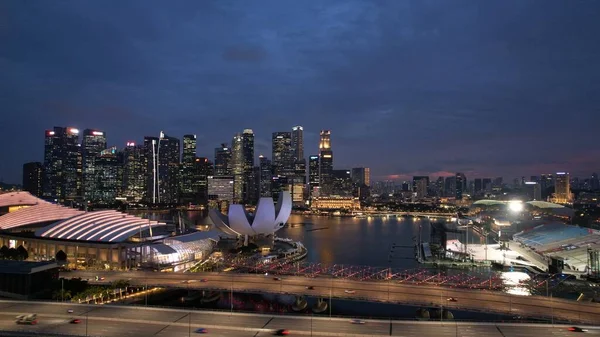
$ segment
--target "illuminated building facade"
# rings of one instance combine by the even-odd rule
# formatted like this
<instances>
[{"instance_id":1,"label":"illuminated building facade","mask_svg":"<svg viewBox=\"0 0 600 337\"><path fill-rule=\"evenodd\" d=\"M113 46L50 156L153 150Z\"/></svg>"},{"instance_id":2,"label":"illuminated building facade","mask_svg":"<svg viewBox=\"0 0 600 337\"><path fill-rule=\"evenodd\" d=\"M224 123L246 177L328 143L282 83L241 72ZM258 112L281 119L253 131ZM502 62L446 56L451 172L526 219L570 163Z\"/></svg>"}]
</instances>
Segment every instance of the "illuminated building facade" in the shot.
<instances>
[{"instance_id":1,"label":"illuminated building facade","mask_svg":"<svg viewBox=\"0 0 600 337\"><path fill-rule=\"evenodd\" d=\"M304 153L303 130L303 126L295 126L292 128L291 139L291 144L293 156L294 161L298 161L304 159Z\"/></svg>"},{"instance_id":2,"label":"illuminated building facade","mask_svg":"<svg viewBox=\"0 0 600 337\"><path fill-rule=\"evenodd\" d=\"M429 177L427 176L415 176L413 177L412 188L412 192L416 199L422 199L428 197Z\"/></svg>"},{"instance_id":3,"label":"illuminated building facade","mask_svg":"<svg viewBox=\"0 0 600 337\"><path fill-rule=\"evenodd\" d=\"M145 154L146 152L143 145L137 145L133 142L127 142L123 154L123 187L122 196L131 202L140 202L145 199L147 188L147 160Z\"/></svg>"},{"instance_id":4,"label":"illuminated building facade","mask_svg":"<svg viewBox=\"0 0 600 337\"><path fill-rule=\"evenodd\" d=\"M189 134L183 136L183 145L181 165L180 194L181 201L184 203L193 202L197 195L197 189L196 164L196 158L197 140L196 135Z\"/></svg>"},{"instance_id":5,"label":"illuminated building facade","mask_svg":"<svg viewBox=\"0 0 600 337\"><path fill-rule=\"evenodd\" d=\"M360 202L358 198L350 197L337 197L317 197L313 198L311 204L311 208L315 210L360 210Z\"/></svg>"},{"instance_id":6,"label":"illuminated building facade","mask_svg":"<svg viewBox=\"0 0 600 337\"><path fill-rule=\"evenodd\" d=\"M463 199L463 195L466 193L467 189L467 181L466 176L462 173L456 173L455 188L455 196L456 200L461 200Z\"/></svg>"},{"instance_id":7,"label":"illuminated building facade","mask_svg":"<svg viewBox=\"0 0 600 337\"><path fill-rule=\"evenodd\" d=\"M244 157L242 136L240 133L236 133L232 141L232 157L231 161L232 171L234 179L234 202L238 203L243 201L244 175Z\"/></svg>"},{"instance_id":8,"label":"illuminated building facade","mask_svg":"<svg viewBox=\"0 0 600 337\"><path fill-rule=\"evenodd\" d=\"M291 132L276 132L272 134L272 154L273 176L279 176L292 177L294 174L294 158L291 143Z\"/></svg>"},{"instance_id":9,"label":"illuminated building facade","mask_svg":"<svg viewBox=\"0 0 600 337\"><path fill-rule=\"evenodd\" d=\"M109 205L115 202L116 198L120 196L122 191L122 164L120 159L122 158L117 152L116 147L112 147L101 151L94 161L94 178L97 180L93 181L94 190L89 194L91 202L105 205Z\"/></svg>"},{"instance_id":10,"label":"illuminated building facade","mask_svg":"<svg viewBox=\"0 0 600 337\"><path fill-rule=\"evenodd\" d=\"M570 174L566 172L557 172L555 176L554 181L555 192L553 196L553 202L558 204L562 204L571 203L573 199L571 192L570 185Z\"/></svg>"},{"instance_id":11,"label":"illuminated building facade","mask_svg":"<svg viewBox=\"0 0 600 337\"><path fill-rule=\"evenodd\" d=\"M321 195L330 195L332 192L332 182L333 160L333 152L331 149L331 130L323 130L320 132L319 155L319 181L320 191Z\"/></svg>"},{"instance_id":12,"label":"illuminated building facade","mask_svg":"<svg viewBox=\"0 0 600 337\"><path fill-rule=\"evenodd\" d=\"M194 193L197 193L196 201L200 203L206 203L208 194L208 176L214 176L213 168L213 164L207 159L209 158L200 157L195 159L195 177L197 180L193 182L194 188Z\"/></svg>"},{"instance_id":13,"label":"illuminated building facade","mask_svg":"<svg viewBox=\"0 0 600 337\"><path fill-rule=\"evenodd\" d=\"M365 186L370 186L370 169L365 167L361 167L357 168L352 168L352 169L351 173L353 182L357 185L360 186L364 185Z\"/></svg>"},{"instance_id":14,"label":"illuminated building facade","mask_svg":"<svg viewBox=\"0 0 600 337\"><path fill-rule=\"evenodd\" d=\"M54 127L53 130L45 130L44 166L43 193L44 198L56 200L62 202L73 201L79 199L81 190L81 148L79 142L79 130L72 127Z\"/></svg>"},{"instance_id":15,"label":"illuminated building facade","mask_svg":"<svg viewBox=\"0 0 600 337\"><path fill-rule=\"evenodd\" d=\"M99 179L97 175L95 163L101 152L107 148L106 134L102 131L89 129L84 129L81 149L82 159L82 189L84 201L95 201L94 195L98 188L97 183Z\"/></svg>"},{"instance_id":16,"label":"illuminated building facade","mask_svg":"<svg viewBox=\"0 0 600 337\"><path fill-rule=\"evenodd\" d=\"M43 164L39 162L31 162L23 165L23 175L22 180L23 190L28 192L35 196L40 197L42 196Z\"/></svg>"},{"instance_id":17,"label":"illuminated building facade","mask_svg":"<svg viewBox=\"0 0 600 337\"><path fill-rule=\"evenodd\" d=\"M344 196L346 197L353 196L354 192L354 184L352 180L351 171L349 170L333 170L332 173L331 190L332 188L331 194L337 196Z\"/></svg>"},{"instance_id":18,"label":"illuminated building facade","mask_svg":"<svg viewBox=\"0 0 600 337\"><path fill-rule=\"evenodd\" d=\"M310 193L309 193L311 197L317 195L318 197L319 179L319 173L320 175L319 164L320 160L318 155L310 155L309 158L309 189Z\"/></svg>"},{"instance_id":19,"label":"illuminated building facade","mask_svg":"<svg viewBox=\"0 0 600 337\"><path fill-rule=\"evenodd\" d=\"M525 186L524 187L529 199L531 200L538 201L542 200L541 197L541 188L539 182L529 181L525 182Z\"/></svg>"},{"instance_id":20,"label":"illuminated building facade","mask_svg":"<svg viewBox=\"0 0 600 337\"><path fill-rule=\"evenodd\" d=\"M272 197L271 188L272 178L273 178L271 161L267 158L261 155L259 157L259 187L260 197Z\"/></svg>"},{"instance_id":21,"label":"illuminated building facade","mask_svg":"<svg viewBox=\"0 0 600 337\"><path fill-rule=\"evenodd\" d=\"M220 147L216 148L215 149L214 172L215 176L223 176L232 175L232 171L231 162L232 156L231 149L226 143L222 143Z\"/></svg>"},{"instance_id":22,"label":"illuminated building facade","mask_svg":"<svg viewBox=\"0 0 600 337\"><path fill-rule=\"evenodd\" d=\"M257 200L257 188L254 177L254 134L252 129L245 129L242 134L242 145L243 179L243 201L247 204L254 204Z\"/></svg>"},{"instance_id":23,"label":"illuminated building facade","mask_svg":"<svg viewBox=\"0 0 600 337\"><path fill-rule=\"evenodd\" d=\"M225 201L232 204L234 197L234 176L208 176L208 196L209 200Z\"/></svg>"},{"instance_id":24,"label":"illuminated building facade","mask_svg":"<svg viewBox=\"0 0 600 337\"><path fill-rule=\"evenodd\" d=\"M144 144L146 152L148 176L148 191L147 198L149 203L162 204L177 203L179 187L178 181L180 162L180 143L179 139L166 136L162 131L159 137L144 137Z\"/></svg>"}]
</instances>

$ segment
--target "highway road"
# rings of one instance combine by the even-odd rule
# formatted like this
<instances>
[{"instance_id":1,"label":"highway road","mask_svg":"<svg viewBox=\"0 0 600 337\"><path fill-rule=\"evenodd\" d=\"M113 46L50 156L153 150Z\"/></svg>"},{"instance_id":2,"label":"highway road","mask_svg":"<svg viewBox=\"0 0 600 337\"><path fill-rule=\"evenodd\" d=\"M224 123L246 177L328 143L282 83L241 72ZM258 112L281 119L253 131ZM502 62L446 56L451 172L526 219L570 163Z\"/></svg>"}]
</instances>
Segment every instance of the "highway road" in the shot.
<instances>
[{"instance_id":1,"label":"highway road","mask_svg":"<svg viewBox=\"0 0 600 337\"><path fill-rule=\"evenodd\" d=\"M171 337L195 335L194 331L201 327L208 329L210 336L235 337L250 337L271 336L276 329L289 329L292 336L337 336L360 337L372 336L469 337L511 337L572 336L565 326L556 326L533 324L505 324L433 322L367 320L363 325L351 324L349 319L297 316L274 316L254 314L242 314L204 311L200 312L190 312L185 310L99 305L82 305L63 303L0 301L0 336L4 335L1 331L21 331L25 333L46 333L111 337L124 336L156 336ZM26 313L38 313L39 322L36 326L17 325L14 320L17 315ZM588 334L600 336L600 327L588 327ZM83 321L79 324L68 323L73 318L79 318ZM67 309L74 309L74 314L68 314Z\"/></svg>"},{"instance_id":2,"label":"highway road","mask_svg":"<svg viewBox=\"0 0 600 337\"><path fill-rule=\"evenodd\" d=\"M284 293L329 298L341 298L370 301L400 303L428 307L440 307L472 311L490 312L531 317L544 317L553 319L594 324L600 321L600 303L588 303L538 296L517 296L495 291L459 289L427 285L419 285L380 281L358 281L325 277L311 278L295 276L282 276L280 281L275 280L270 276L251 274L221 273L165 273L134 271L127 272L104 272L100 275L106 278L99 283L108 283L118 280L127 280L133 285L142 285L196 289L211 289L232 290L236 292L259 292ZM61 274L62 277L77 277L93 280L98 272L75 271ZM456 302L447 301L451 297L456 298ZM353 290L355 293L347 293L346 290ZM312 285L314 289L305 289Z\"/></svg>"}]
</instances>

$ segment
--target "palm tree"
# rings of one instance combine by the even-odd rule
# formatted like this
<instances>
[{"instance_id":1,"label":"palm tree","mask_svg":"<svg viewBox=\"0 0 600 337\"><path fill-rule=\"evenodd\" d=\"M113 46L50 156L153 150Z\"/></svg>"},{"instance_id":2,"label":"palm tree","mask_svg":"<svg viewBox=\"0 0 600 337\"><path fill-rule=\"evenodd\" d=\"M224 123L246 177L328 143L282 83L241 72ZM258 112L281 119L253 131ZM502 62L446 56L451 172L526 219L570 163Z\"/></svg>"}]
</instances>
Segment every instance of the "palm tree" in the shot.
<instances>
[{"instance_id":1,"label":"palm tree","mask_svg":"<svg viewBox=\"0 0 600 337\"><path fill-rule=\"evenodd\" d=\"M53 292L52 298L55 300L70 300L72 297L72 295L70 291L68 290L61 289Z\"/></svg>"}]
</instances>

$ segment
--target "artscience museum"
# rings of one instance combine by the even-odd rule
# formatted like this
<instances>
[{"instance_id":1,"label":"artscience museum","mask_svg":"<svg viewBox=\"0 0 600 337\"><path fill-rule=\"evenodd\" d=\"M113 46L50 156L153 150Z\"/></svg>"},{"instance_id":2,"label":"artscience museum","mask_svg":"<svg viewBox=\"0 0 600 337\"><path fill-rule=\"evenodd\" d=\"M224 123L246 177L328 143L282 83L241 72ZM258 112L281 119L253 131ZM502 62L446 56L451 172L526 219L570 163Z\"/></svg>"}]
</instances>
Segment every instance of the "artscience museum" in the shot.
<instances>
[{"instance_id":1,"label":"artscience museum","mask_svg":"<svg viewBox=\"0 0 600 337\"><path fill-rule=\"evenodd\" d=\"M273 246L274 233L283 227L289 218L292 208L292 200L290 192L285 191L280 193L276 204L271 197L261 197L254 213L250 213L245 209L243 205L235 204L230 206L226 216L214 208L209 212L209 216L216 228L225 233L239 238L243 238L245 247L251 242L262 248L269 248Z\"/></svg>"}]
</instances>

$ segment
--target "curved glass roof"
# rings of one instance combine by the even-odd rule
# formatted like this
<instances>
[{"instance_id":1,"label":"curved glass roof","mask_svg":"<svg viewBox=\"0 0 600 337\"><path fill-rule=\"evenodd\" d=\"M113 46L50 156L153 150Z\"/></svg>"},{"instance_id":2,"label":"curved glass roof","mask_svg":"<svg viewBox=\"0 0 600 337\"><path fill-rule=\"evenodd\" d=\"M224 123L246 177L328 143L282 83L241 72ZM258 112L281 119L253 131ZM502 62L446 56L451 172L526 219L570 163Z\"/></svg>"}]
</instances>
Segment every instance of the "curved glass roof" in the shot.
<instances>
[{"instance_id":1,"label":"curved glass roof","mask_svg":"<svg viewBox=\"0 0 600 337\"><path fill-rule=\"evenodd\" d=\"M36 231L35 236L46 238L98 242L123 242L142 231L152 228L165 226L165 223L157 222L112 210L90 212L61 221L50 225Z\"/></svg>"},{"instance_id":2,"label":"curved glass roof","mask_svg":"<svg viewBox=\"0 0 600 337\"><path fill-rule=\"evenodd\" d=\"M27 205L34 205L40 203L47 203L47 202L30 194L29 192L19 191L21 192L9 192L0 194L0 207L14 206Z\"/></svg>"},{"instance_id":3,"label":"curved glass roof","mask_svg":"<svg viewBox=\"0 0 600 337\"><path fill-rule=\"evenodd\" d=\"M61 220L71 218L71 217L83 214L84 212L79 210L58 205L43 201L35 205L19 209L15 211L0 216L0 229L11 229L34 224Z\"/></svg>"}]
</instances>

